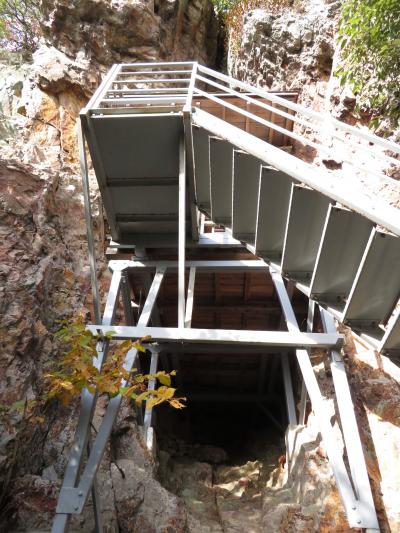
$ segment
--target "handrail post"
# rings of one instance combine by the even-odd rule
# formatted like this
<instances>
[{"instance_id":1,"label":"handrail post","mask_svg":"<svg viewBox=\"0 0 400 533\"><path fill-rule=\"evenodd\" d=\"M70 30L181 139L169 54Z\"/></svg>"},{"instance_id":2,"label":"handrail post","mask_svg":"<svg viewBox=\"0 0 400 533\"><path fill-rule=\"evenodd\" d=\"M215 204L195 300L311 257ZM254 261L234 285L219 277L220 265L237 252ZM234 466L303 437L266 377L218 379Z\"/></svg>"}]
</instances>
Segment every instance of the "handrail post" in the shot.
<instances>
[{"instance_id":1,"label":"handrail post","mask_svg":"<svg viewBox=\"0 0 400 533\"><path fill-rule=\"evenodd\" d=\"M93 303L93 307L95 323L99 324L101 320L100 301L100 296L97 275L97 271L95 247L91 207L87 160L85 149L85 138L81 122L78 118L77 127L80 164L84 202L86 226L90 268Z\"/></svg>"},{"instance_id":2,"label":"handrail post","mask_svg":"<svg viewBox=\"0 0 400 533\"><path fill-rule=\"evenodd\" d=\"M184 124L185 150L187 165L189 192L191 219L192 237L193 241L198 241L199 237L199 217L196 205L195 169L194 160L194 155L192 129L191 119L192 109L192 100L196 81L198 66L198 62L194 62L193 64L190 81L188 88L187 99L182 111Z\"/></svg>"},{"instance_id":3,"label":"handrail post","mask_svg":"<svg viewBox=\"0 0 400 533\"><path fill-rule=\"evenodd\" d=\"M183 113L191 112L193 95L196 79L198 66L198 62L194 62L193 64L190 81L188 88L187 97L185 105L183 109Z\"/></svg>"}]
</instances>

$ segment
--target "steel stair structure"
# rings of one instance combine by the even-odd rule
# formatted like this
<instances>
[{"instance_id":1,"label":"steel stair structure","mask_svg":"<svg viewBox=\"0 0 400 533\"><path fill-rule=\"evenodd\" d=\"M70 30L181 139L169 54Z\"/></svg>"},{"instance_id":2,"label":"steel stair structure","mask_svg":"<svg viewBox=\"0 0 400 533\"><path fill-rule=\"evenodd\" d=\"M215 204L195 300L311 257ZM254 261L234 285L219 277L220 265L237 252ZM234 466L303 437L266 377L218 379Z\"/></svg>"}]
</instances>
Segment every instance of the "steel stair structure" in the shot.
<instances>
[{"instance_id":1,"label":"steel stair structure","mask_svg":"<svg viewBox=\"0 0 400 533\"><path fill-rule=\"evenodd\" d=\"M93 331L113 331L116 339L151 337L152 367L157 368L158 355L164 343L210 344L214 343L271 346L294 350L303 380L300 413L296 412L288 367L282 357L289 425L288 443L294 426L303 423L307 392L317 419L350 526L379 532L378 524L340 348L341 339L336 330L334 319L347 325L375 349L394 358L400 352L400 277L397 271L400 260L400 211L381 195L387 190L399 193L398 183L383 171L399 167L400 146L312 110L192 62L173 63L141 63L114 65L80 116L79 138L96 324L89 327ZM287 331L270 332L226 330L202 330L190 328L196 270L236 269L269 271L279 298ZM94 478L119 407L117 399L112 400L104 418L105 428L96 437L83 474L78 475L89 440L89 424L97 398L88 393L82 397L82 409L72 455L61 490L53 532L66 531L70 516L80 512L92 489L99 532L102 528ZM111 246L118 250L166 247L177 249L178 261L117 260L109 262L113 275L103 320L101 319L92 228L85 143L89 149L111 233ZM309 357L309 350L316 346L328 349L349 469L338 449ZM207 238L200 229L203 215L225 229L224 237L217 245L244 246L259 258L253 261L185 261L186 248L205 245ZM178 328L162 328L149 321L164 274L171 269L178 272ZM139 268L151 272L147 300L137 325L132 324L127 277ZM300 331L284 279L309 298L309 321L307 333ZM125 312L125 325L113 325L120 296ZM325 332L313 332L313 315L318 306ZM300 146L312 151L314 163L305 162ZM107 346L101 345L97 362L100 368L106 355ZM337 170L329 171L320 161L335 161ZM132 369L136 354L131 353L125 368ZM277 147L270 143L273 135L280 140ZM151 423L147 420L147 438L151 438Z\"/></svg>"}]
</instances>

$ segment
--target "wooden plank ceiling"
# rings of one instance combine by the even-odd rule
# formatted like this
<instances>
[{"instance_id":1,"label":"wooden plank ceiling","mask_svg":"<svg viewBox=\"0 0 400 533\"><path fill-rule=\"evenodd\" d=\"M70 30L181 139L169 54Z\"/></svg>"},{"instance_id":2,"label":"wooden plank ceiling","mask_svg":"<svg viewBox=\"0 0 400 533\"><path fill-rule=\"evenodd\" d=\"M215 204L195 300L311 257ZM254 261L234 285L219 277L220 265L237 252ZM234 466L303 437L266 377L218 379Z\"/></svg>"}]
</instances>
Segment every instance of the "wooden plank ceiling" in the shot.
<instances>
[{"instance_id":1,"label":"wooden plank ceiling","mask_svg":"<svg viewBox=\"0 0 400 533\"><path fill-rule=\"evenodd\" d=\"M182 392L194 401L233 401L240 396L243 401L274 402L281 391L279 364L279 355L263 350L246 350L227 352L225 348L212 350L208 349L203 353L191 353L183 347L175 348L171 346L163 360L165 365L178 370L179 376L178 385ZM282 316L280 305L268 271L262 272L202 272L198 270L196 276L192 328L255 330L279 330ZM171 272L166 275L158 297L154 325L169 327L177 327L177 273ZM197 259L200 252L202 260L221 259L257 259L247 251L201 250L189 252L188 260ZM140 307L144 301L151 274L136 270L130 277L133 301ZM294 291L293 304L301 324L306 324L307 301L300 292ZM177 259L165 250L151 250L148 259Z\"/></svg>"}]
</instances>

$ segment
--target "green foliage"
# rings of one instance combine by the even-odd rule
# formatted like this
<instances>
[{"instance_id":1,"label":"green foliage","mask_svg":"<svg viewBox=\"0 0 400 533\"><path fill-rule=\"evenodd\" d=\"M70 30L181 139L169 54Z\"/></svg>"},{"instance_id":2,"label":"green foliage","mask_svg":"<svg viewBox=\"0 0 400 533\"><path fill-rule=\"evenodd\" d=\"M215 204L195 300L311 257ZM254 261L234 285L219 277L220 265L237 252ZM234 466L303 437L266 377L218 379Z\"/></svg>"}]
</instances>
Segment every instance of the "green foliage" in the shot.
<instances>
[{"instance_id":1,"label":"green foliage","mask_svg":"<svg viewBox=\"0 0 400 533\"><path fill-rule=\"evenodd\" d=\"M219 15L223 15L227 14L234 5L238 3L239 0L212 0L212 4L214 5L215 10Z\"/></svg>"},{"instance_id":2,"label":"green foliage","mask_svg":"<svg viewBox=\"0 0 400 533\"><path fill-rule=\"evenodd\" d=\"M135 349L142 352L146 351L141 342L124 341L116 344L110 351L101 371L92 363L97 357L96 345L99 339L86 329L86 325L82 317L70 322L64 322L62 327L56 334L66 349L62 357L57 370L46 374L47 388L44 398L48 400L55 397L59 399L63 404L67 404L76 397L86 388L93 394L96 390L100 395L104 394L111 398L119 394L132 399L139 403L146 401L147 409L165 402L177 409L184 408L183 399L175 397L175 389L171 387L171 376L176 375L175 371L168 373L161 371L154 374L138 374L134 368L130 373L123 366L126 355L130 350ZM153 390L148 390L148 382L155 379L161 385ZM126 382L126 386L121 386L122 381ZM105 335L110 339L111 335Z\"/></svg>"},{"instance_id":3,"label":"green foliage","mask_svg":"<svg viewBox=\"0 0 400 533\"><path fill-rule=\"evenodd\" d=\"M25 57L29 57L37 48L40 34L40 19L41 15L38 0L0 0L0 42L3 48L12 51L20 51Z\"/></svg>"},{"instance_id":4,"label":"green foliage","mask_svg":"<svg viewBox=\"0 0 400 533\"><path fill-rule=\"evenodd\" d=\"M338 41L341 48L342 62L339 66L337 72L341 79L342 84L348 83L354 92L359 98L359 108L370 110L374 113L390 118L393 125L398 125L400 117L400 0L344 0L339 27L339 37Z\"/></svg>"}]
</instances>

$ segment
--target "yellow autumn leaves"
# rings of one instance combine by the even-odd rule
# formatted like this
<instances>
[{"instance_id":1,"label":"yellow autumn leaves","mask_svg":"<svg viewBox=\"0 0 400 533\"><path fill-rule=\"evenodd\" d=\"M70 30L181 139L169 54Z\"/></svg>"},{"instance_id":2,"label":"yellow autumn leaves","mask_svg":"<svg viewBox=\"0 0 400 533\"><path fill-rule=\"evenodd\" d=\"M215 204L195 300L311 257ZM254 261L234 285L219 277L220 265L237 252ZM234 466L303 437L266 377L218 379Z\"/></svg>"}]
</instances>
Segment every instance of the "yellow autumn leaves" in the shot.
<instances>
[{"instance_id":1,"label":"yellow autumn leaves","mask_svg":"<svg viewBox=\"0 0 400 533\"><path fill-rule=\"evenodd\" d=\"M175 396L176 389L171 386L171 378L176 372L159 371L153 374L144 374L138 373L136 368L129 371L124 367L124 362L129 351L134 350L140 352L146 351L141 342L128 340L118 343L112 341L112 337L108 335L101 339L85 329L86 325L83 318L79 317L72 321L63 323L62 327L56 334L65 349L60 361L58 370L50 372L45 375L47 386L46 399L57 397L63 404L68 404L73 398L79 396L84 388L93 394L106 395L111 398L119 394L132 399L139 403L146 401L146 408L149 409L162 403L168 403L172 408L180 409L184 407L185 398L179 398ZM107 359L100 371L100 364L96 364L98 356L98 350L102 349L98 342L110 344ZM160 384L148 389L148 384L153 381Z\"/></svg>"}]
</instances>

